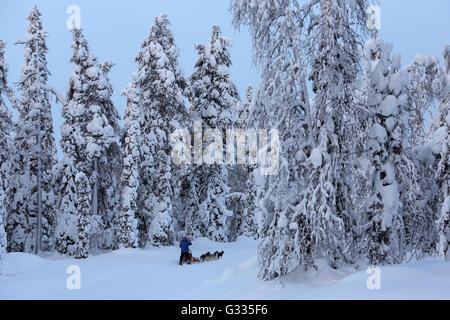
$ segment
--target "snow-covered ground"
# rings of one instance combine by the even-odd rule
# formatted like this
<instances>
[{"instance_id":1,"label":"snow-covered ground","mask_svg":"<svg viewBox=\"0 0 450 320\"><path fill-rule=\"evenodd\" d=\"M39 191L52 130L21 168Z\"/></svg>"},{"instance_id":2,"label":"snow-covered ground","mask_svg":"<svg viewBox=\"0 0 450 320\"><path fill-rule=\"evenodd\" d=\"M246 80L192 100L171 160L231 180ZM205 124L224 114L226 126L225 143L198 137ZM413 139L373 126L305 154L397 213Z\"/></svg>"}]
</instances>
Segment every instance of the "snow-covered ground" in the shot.
<instances>
[{"instance_id":1,"label":"snow-covered ground","mask_svg":"<svg viewBox=\"0 0 450 320\"><path fill-rule=\"evenodd\" d=\"M380 267L380 290L368 290L367 280L370 276L365 269L357 272L348 270L340 271L331 270L323 264L319 266L319 272L296 272L280 280L265 282L257 281L256 241L246 238L241 238L235 243L218 244L205 239L195 240L191 248L195 257L207 251L224 250L225 254L222 260L192 265L178 266L179 248L175 247L143 250L121 250L88 258L82 261L55 256L43 258L28 254L18 253L6 254L5 274L0 277L0 299L450 299L450 263L432 259L395 266ZM79 266L81 273L81 290L69 290L66 283L71 274L66 273L70 265Z\"/></svg>"}]
</instances>

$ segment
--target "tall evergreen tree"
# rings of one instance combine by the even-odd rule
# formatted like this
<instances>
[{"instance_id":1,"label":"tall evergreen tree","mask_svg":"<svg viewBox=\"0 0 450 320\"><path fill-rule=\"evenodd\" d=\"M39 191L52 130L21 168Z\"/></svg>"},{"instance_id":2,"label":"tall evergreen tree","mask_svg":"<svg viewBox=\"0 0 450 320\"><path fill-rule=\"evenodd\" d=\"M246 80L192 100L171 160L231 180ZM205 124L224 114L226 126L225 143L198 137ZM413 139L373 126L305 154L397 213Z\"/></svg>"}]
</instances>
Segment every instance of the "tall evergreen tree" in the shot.
<instances>
[{"instance_id":1,"label":"tall evergreen tree","mask_svg":"<svg viewBox=\"0 0 450 320\"><path fill-rule=\"evenodd\" d=\"M140 230L147 234L141 238L147 238L154 245L173 244L174 237L168 234L162 237L160 243L150 232L150 226L155 218L158 222L160 212L157 208L159 201L167 201L165 214L173 216L172 204L174 192L178 193L179 183L182 179L183 169L172 166L170 155L171 151L169 138L171 133L176 129L186 127L188 116L184 103L184 91L186 83L178 63L178 52L170 26L170 22L166 15L155 17L155 21L148 36L141 44L141 50L136 57L139 91L140 89L141 135L141 164L139 196L138 204L139 210L138 216L141 222ZM171 179L168 188L158 188L159 181L164 178L158 175L165 172L171 173ZM162 150L165 154L164 159L168 159L168 163L158 163L158 156ZM173 229L163 229L168 232ZM170 238L170 243L165 242Z\"/></svg>"},{"instance_id":2,"label":"tall evergreen tree","mask_svg":"<svg viewBox=\"0 0 450 320\"><path fill-rule=\"evenodd\" d=\"M205 45L196 45L199 57L196 63L194 72L189 79L190 85L189 97L191 105L189 110L192 116L193 120L201 123L201 130L204 134L209 130L216 130L218 136L204 137L202 142L194 135L194 144L201 145L204 151L203 160L215 153L220 160L218 164L215 160L212 164L202 164L194 171L197 176L195 180L191 178L191 183L199 183L190 189L196 193L187 197L198 198L197 209L190 213L199 215L201 220L205 222L206 236L215 241L229 241L229 234L227 228L227 218L233 214L227 207L227 196L230 192L227 167L224 163L223 140L227 129L231 129L237 123L237 110L234 106L239 98L236 86L232 83L229 71L231 64L231 58L227 47L231 46L231 41L221 36L221 29L217 26L212 26L211 40ZM196 164L201 160L198 155L194 155ZM220 141L215 141L220 137Z\"/></svg>"},{"instance_id":3,"label":"tall evergreen tree","mask_svg":"<svg viewBox=\"0 0 450 320\"><path fill-rule=\"evenodd\" d=\"M117 144L118 140L117 136L120 130L118 124L119 116L111 100L112 90L108 77L108 73L112 65L109 61L99 65L97 60L90 52L87 42L80 29L73 28L73 55L70 60L75 64L73 73L70 79L63 111L64 122L61 129L62 135L61 145L64 153L64 159L58 180L60 187L60 212L58 232L57 236L61 243L57 250L67 253L67 246L76 243L76 205L77 201L75 175L79 172L84 172L90 179L92 186L92 204L93 222L91 232L91 241L94 247L109 248L113 246L111 238L112 218L110 212L116 198L117 190L110 190L118 184L113 182L118 178L113 176L116 172L114 162L119 153ZM72 250L69 254L76 254Z\"/></svg>"},{"instance_id":4,"label":"tall evergreen tree","mask_svg":"<svg viewBox=\"0 0 450 320\"><path fill-rule=\"evenodd\" d=\"M104 107L104 113L108 122L114 130L113 136L111 140L105 144L104 155L99 157L98 166L98 174L99 178L98 185L98 208L99 216L103 225L101 233L101 242L99 246L104 249L111 249L116 248L115 228L120 209L121 189L120 185L122 170L122 151L119 144L121 130L118 122L120 117L111 99L113 92L109 77L109 73L114 64L107 60L100 66L99 87L103 93L107 93L108 98L103 99ZM109 126L105 125L106 129Z\"/></svg>"},{"instance_id":5,"label":"tall evergreen tree","mask_svg":"<svg viewBox=\"0 0 450 320\"><path fill-rule=\"evenodd\" d=\"M133 73L132 81L128 84L123 93L127 98L127 104L124 119L125 124L124 131L124 135L122 138L123 158L123 170L121 179L122 187L122 197L121 210L118 219L118 225L116 229L119 246L123 246L129 248L135 248L138 246L137 213L137 202L138 196L137 192L139 188L140 144L141 129L140 124L140 115L139 100L140 94L137 82L137 75Z\"/></svg>"},{"instance_id":6,"label":"tall evergreen tree","mask_svg":"<svg viewBox=\"0 0 450 320\"><path fill-rule=\"evenodd\" d=\"M46 54L48 50L46 44L47 32L42 28L41 14L35 6L28 17L29 23L28 32L24 40L17 43L25 45L25 60L22 70L19 86L21 93L21 103L18 111L19 115L14 140L16 151L14 158L13 176L11 186L11 213L8 220L9 250L31 252L29 251L50 250L53 246L53 234L56 222L53 183L53 168L56 163L56 147L53 135L53 129L50 98L51 89L47 84L50 74L47 68ZM36 231L42 229L38 235Z\"/></svg>"},{"instance_id":7,"label":"tall evergreen tree","mask_svg":"<svg viewBox=\"0 0 450 320\"><path fill-rule=\"evenodd\" d=\"M191 105L189 110L195 121L204 121L204 128L217 128L225 132L226 128L231 128L233 124L237 121L236 109L233 104L239 96L237 89L231 79L229 69L232 63L229 51L227 48L231 46L231 41L227 38L221 36L221 28L213 25L210 39L206 45L195 45L199 56L193 74L189 77L190 85L190 99Z\"/></svg>"}]
</instances>

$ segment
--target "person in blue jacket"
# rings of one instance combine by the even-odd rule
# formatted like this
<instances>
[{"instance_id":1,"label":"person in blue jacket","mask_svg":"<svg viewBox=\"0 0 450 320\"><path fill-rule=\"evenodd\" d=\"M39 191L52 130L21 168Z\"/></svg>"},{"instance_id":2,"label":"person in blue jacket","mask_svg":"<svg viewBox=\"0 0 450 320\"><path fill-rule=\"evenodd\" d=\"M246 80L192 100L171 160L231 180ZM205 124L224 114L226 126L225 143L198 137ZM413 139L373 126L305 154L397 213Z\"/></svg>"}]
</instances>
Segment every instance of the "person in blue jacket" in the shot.
<instances>
[{"instance_id":1,"label":"person in blue jacket","mask_svg":"<svg viewBox=\"0 0 450 320\"><path fill-rule=\"evenodd\" d=\"M179 264L182 265L183 261L187 261L190 265L190 259L189 248L192 244L187 237L184 237L182 241L180 242L181 254Z\"/></svg>"}]
</instances>

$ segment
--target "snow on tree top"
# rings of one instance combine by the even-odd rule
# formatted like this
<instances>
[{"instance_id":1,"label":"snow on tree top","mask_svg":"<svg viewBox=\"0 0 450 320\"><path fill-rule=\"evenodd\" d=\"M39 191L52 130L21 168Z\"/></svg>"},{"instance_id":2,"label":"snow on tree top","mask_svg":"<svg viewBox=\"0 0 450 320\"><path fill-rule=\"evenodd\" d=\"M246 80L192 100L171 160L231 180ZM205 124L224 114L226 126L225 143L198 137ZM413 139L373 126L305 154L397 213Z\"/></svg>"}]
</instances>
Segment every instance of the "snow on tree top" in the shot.
<instances>
[{"instance_id":1,"label":"snow on tree top","mask_svg":"<svg viewBox=\"0 0 450 320\"><path fill-rule=\"evenodd\" d=\"M89 78L94 79L98 77L99 73L98 68L96 66L92 66L86 69L86 74Z\"/></svg>"},{"instance_id":2,"label":"snow on tree top","mask_svg":"<svg viewBox=\"0 0 450 320\"><path fill-rule=\"evenodd\" d=\"M421 66L428 67L433 64L439 64L439 60L438 58L434 56L430 56L421 54L417 54L413 59L413 63L417 64Z\"/></svg>"}]
</instances>

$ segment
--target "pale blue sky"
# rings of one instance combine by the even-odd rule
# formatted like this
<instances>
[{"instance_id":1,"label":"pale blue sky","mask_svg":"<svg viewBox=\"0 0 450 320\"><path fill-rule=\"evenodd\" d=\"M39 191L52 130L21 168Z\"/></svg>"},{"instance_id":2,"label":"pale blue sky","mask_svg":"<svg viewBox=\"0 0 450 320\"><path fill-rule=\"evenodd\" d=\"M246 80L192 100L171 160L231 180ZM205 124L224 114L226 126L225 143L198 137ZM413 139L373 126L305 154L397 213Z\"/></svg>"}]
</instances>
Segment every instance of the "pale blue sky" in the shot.
<instances>
[{"instance_id":1,"label":"pale blue sky","mask_svg":"<svg viewBox=\"0 0 450 320\"><path fill-rule=\"evenodd\" d=\"M134 58L139 49L140 42L146 37L156 15L166 13L171 21L175 39L180 50L180 62L186 77L191 73L197 57L193 44L206 42L210 35L211 25L216 24L222 28L223 34L233 40L232 57L232 77L242 95L247 84L258 85L258 71L252 66L251 39L244 28L238 34L231 25L232 17L228 10L230 1L224 0L99 0L2 0L0 15L0 38L7 40L6 57L10 68L9 79L10 83L18 81L23 60L23 45L13 45L15 41L23 39L28 25L26 18L35 3L43 15L43 23L50 36L48 40L49 52L48 56L49 68L52 74L50 84L63 94L73 67L69 62L71 54L71 34L66 27L66 21L69 16L66 12L68 5L78 5L81 10L81 25L89 42L92 51L102 63L106 58L116 63L111 73L111 80L115 91L113 99L120 114L123 115L125 100L120 95L135 68ZM450 0L381 0L381 33L386 42L394 42L394 51L402 54L404 64L408 63L417 53L437 56L441 59L443 46L450 43ZM59 127L62 122L60 105L53 104L53 112L57 142L59 146Z\"/></svg>"}]
</instances>

